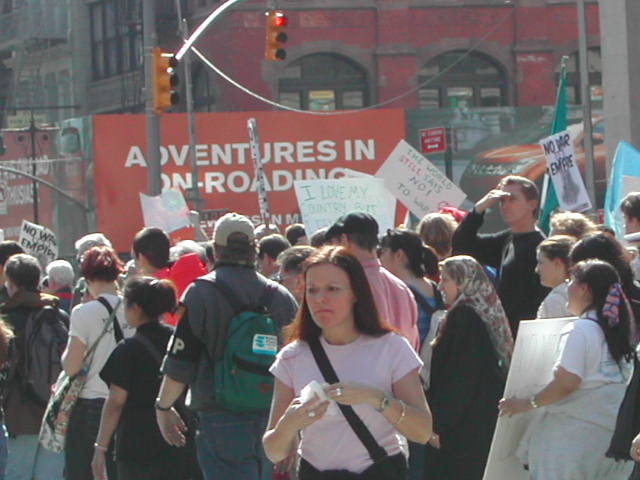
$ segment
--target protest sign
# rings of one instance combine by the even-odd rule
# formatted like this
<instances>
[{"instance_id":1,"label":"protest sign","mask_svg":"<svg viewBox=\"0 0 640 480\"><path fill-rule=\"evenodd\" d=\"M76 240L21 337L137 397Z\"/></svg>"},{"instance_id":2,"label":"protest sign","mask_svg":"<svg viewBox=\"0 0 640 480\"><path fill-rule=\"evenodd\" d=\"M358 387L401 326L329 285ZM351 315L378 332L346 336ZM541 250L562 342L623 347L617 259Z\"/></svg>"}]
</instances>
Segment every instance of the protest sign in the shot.
<instances>
[{"instance_id":1,"label":"protest sign","mask_svg":"<svg viewBox=\"0 0 640 480\"><path fill-rule=\"evenodd\" d=\"M37 258L43 267L47 265L52 261L56 259L58 255L58 248L56 236L51 230L43 226L23 220L20 232L19 241L20 246L24 249L26 253L30 254Z\"/></svg>"},{"instance_id":2,"label":"protest sign","mask_svg":"<svg viewBox=\"0 0 640 480\"><path fill-rule=\"evenodd\" d=\"M260 216L263 224L270 224L270 209L267 196L265 176L260 150L260 144L256 118L250 118L247 123L248 133L249 131L251 153L254 165L255 176L257 180L257 189L260 211Z\"/></svg>"},{"instance_id":3,"label":"protest sign","mask_svg":"<svg viewBox=\"0 0 640 480\"><path fill-rule=\"evenodd\" d=\"M5 237L4 230L2 229L0 229L0 242L5 241Z\"/></svg>"},{"instance_id":4,"label":"protest sign","mask_svg":"<svg viewBox=\"0 0 640 480\"><path fill-rule=\"evenodd\" d=\"M511 364L505 387L504 398L514 397L527 398L541 390L552 378L553 374L552 370L558 356L561 330L573 319L569 318L524 321L520 322ZM540 409L511 417L500 417L497 423L483 480L529 480L529 475L516 455L519 444L534 416L542 414L544 410Z\"/></svg>"},{"instance_id":5,"label":"protest sign","mask_svg":"<svg viewBox=\"0 0 640 480\"><path fill-rule=\"evenodd\" d=\"M547 163L549 175L556 190L559 204L562 209L569 211L581 212L592 208L588 193L578 167L570 131L564 131L545 138L540 141Z\"/></svg>"},{"instance_id":6,"label":"protest sign","mask_svg":"<svg viewBox=\"0 0 640 480\"><path fill-rule=\"evenodd\" d=\"M458 207L465 199L466 195L453 183L440 170L405 141L401 140L377 172L376 177L384 179L385 187L415 215L420 218L429 213L436 212L444 206Z\"/></svg>"},{"instance_id":7,"label":"protest sign","mask_svg":"<svg viewBox=\"0 0 640 480\"><path fill-rule=\"evenodd\" d=\"M7 215L8 211L8 207L9 189L8 181L0 178L0 215Z\"/></svg>"},{"instance_id":8,"label":"protest sign","mask_svg":"<svg viewBox=\"0 0 640 480\"><path fill-rule=\"evenodd\" d=\"M371 214L377 221L381 232L394 227L395 199L385 189L383 180L376 178L366 178L347 178L327 180L303 180L294 182L295 191L303 221L306 229L310 234L323 227L330 226L341 216L353 211L359 211Z\"/></svg>"},{"instance_id":9,"label":"protest sign","mask_svg":"<svg viewBox=\"0 0 640 480\"><path fill-rule=\"evenodd\" d=\"M170 189L157 196L150 196L140 193L140 199L145 227L157 227L163 229L165 232L170 233L191 225L189 213L189 209L181 192L175 189Z\"/></svg>"}]
</instances>

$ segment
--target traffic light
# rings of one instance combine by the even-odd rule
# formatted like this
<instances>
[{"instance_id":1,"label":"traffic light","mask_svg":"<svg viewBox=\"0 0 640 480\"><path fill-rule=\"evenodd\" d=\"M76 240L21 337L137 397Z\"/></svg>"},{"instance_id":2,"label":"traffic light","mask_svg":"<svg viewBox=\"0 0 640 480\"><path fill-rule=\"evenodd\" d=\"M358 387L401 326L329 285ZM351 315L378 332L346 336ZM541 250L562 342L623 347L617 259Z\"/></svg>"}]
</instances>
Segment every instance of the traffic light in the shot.
<instances>
[{"instance_id":1,"label":"traffic light","mask_svg":"<svg viewBox=\"0 0 640 480\"><path fill-rule=\"evenodd\" d=\"M266 26L266 42L265 59L272 61L283 61L286 57L286 51L284 48L287 41L288 37L284 30L288 24L288 19L282 10L271 10L266 12L267 21Z\"/></svg>"},{"instance_id":2,"label":"traffic light","mask_svg":"<svg viewBox=\"0 0 640 480\"><path fill-rule=\"evenodd\" d=\"M153 101L155 111L158 115L179 102L180 98L178 93L175 89L179 83L179 79L176 69L178 62L174 55L169 53L163 53L160 48L155 47L153 51L153 71L154 75L153 84Z\"/></svg>"}]
</instances>

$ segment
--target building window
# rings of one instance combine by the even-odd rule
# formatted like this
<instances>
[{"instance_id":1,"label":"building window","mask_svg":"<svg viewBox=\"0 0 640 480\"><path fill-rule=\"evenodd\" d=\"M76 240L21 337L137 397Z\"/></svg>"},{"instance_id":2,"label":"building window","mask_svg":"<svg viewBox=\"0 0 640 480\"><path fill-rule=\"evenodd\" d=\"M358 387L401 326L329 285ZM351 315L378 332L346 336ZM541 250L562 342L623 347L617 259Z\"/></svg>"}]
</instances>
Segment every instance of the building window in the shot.
<instances>
[{"instance_id":1,"label":"building window","mask_svg":"<svg viewBox=\"0 0 640 480\"><path fill-rule=\"evenodd\" d=\"M592 105L596 108L602 108L603 103L602 72L602 68L601 51L599 47L588 48L587 58ZM567 64L567 103L575 105L580 105L582 101L580 85L579 57L578 52L575 52L569 56ZM559 80L560 65L556 67L556 84Z\"/></svg>"},{"instance_id":2,"label":"building window","mask_svg":"<svg viewBox=\"0 0 640 480\"><path fill-rule=\"evenodd\" d=\"M362 108L369 105L369 90L364 69L344 56L328 53L308 55L291 63L282 73L279 80L279 103L291 107L304 110L325 111Z\"/></svg>"},{"instance_id":3,"label":"building window","mask_svg":"<svg viewBox=\"0 0 640 480\"><path fill-rule=\"evenodd\" d=\"M199 112L211 112L216 111L216 99L213 86L209 74L208 67L200 65L194 69L192 76L193 90L194 111Z\"/></svg>"},{"instance_id":4,"label":"building window","mask_svg":"<svg viewBox=\"0 0 640 480\"><path fill-rule=\"evenodd\" d=\"M103 0L89 5L91 26L92 61L93 75L94 79L106 78L138 69L142 66L140 24L140 10L137 0Z\"/></svg>"},{"instance_id":5,"label":"building window","mask_svg":"<svg viewBox=\"0 0 640 480\"><path fill-rule=\"evenodd\" d=\"M419 72L418 84L427 83L418 90L418 108L425 108L491 107L504 106L507 102L507 82L506 77L501 68L487 56L475 53L464 56L466 52L453 51L443 54L429 61Z\"/></svg>"}]
</instances>

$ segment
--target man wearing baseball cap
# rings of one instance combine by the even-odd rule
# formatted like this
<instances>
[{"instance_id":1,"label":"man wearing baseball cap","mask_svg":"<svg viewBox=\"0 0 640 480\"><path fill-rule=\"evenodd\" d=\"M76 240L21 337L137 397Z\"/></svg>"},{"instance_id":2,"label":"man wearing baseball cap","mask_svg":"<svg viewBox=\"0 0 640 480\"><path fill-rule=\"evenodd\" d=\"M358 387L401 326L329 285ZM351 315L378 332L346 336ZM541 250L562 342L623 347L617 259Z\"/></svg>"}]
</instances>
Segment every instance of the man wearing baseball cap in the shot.
<instances>
[{"instance_id":1,"label":"man wearing baseball cap","mask_svg":"<svg viewBox=\"0 0 640 480\"><path fill-rule=\"evenodd\" d=\"M382 319L405 335L414 348L418 351L419 347L419 335L417 327L417 308L415 300L409 288L400 280L383 267L375 252L378 242L378 224L374 217L364 212L352 212L339 218L327 231L325 235L325 241L348 248L358 259L363 267L369 282L379 314Z\"/></svg>"},{"instance_id":2,"label":"man wearing baseball cap","mask_svg":"<svg viewBox=\"0 0 640 480\"><path fill-rule=\"evenodd\" d=\"M269 410L247 412L232 408L223 408L215 399L214 364L220 361L227 345L228 326L234 317L244 311L256 311L265 309L270 318L280 328L292 321L298 308L295 300L286 288L264 277L255 270L256 249L253 223L246 217L233 212L220 218L214 227L214 242L215 270L197 280L186 290L181 302L182 314L162 366L163 382L156 402L157 420L164 438L169 443L176 446L185 445L184 423L173 406L188 385L190 392L189 406L199 417L199 433L196 441L200 467L206 480L225 479L267 480L271 478L272 467L263 452L261 438L266 428Z\"/></svg>"}]
</instances>

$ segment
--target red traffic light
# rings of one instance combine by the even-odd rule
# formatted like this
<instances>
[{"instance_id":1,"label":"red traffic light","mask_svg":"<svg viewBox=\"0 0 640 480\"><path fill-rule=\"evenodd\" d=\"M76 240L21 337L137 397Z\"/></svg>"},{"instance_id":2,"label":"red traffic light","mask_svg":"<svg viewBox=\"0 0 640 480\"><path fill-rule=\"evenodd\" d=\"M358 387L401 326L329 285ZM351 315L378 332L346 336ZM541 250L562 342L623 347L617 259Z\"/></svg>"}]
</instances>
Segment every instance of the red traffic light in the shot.
<instances>
[{"instance_id":1,"label":"red traffic light","mask_svg":"<svg viewBox=\"0 0 640 480\"><path fill-rule=\"evenodd\" d=\"M288 19L282 10L272 10L267 12L266 13L266 31L265 54L265 59L272 61L283 61L286 57L285 43L288 41L288 35L284 32L284 28L288 25Z\"/></svg>"},{"instance_id":2,"label":"red traffic light","mask_svg":"<svg viewBox=\"0 0 640 480\"><path fill-rule=\"evenodd\" d=\"M283 27L287 26L288 22L287 16L280 12L276 12L274 16L273 21L274 26L279 27Z\"/></svg>"}]
</instances>

